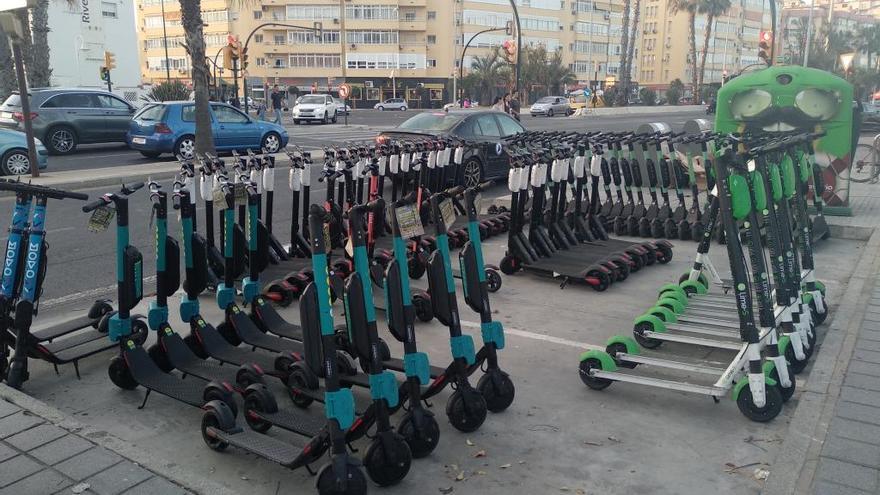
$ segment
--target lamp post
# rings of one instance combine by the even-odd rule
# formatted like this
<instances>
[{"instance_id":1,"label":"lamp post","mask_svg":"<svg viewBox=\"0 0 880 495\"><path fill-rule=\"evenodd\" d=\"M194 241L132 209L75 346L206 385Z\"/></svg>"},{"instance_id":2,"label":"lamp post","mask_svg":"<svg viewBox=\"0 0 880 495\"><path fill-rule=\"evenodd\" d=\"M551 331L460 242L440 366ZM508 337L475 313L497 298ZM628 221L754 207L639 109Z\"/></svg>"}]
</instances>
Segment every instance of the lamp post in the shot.
<instances>
[{"instance_id":1,"label":"lamp post","mask_svg":"<svg viewBox=\"0 0 880 495\"><path fill-rule=\"evenodd\" d=\"M468 41L463 48L460 58L459 63L459 74L458 79L463 81L463 61L465 57L466 52L468 48L474 39L478 36L482 34L490 32L503 31L508 31L509 28L505 27L506 28L492 28L480 31L471 36L471 37ZM458 97L457 93L454 98ZM455 78L454 80L454 87L455 85ZM518 74L517 76L517 82L518 80ZM517 90L518 88L518 82L517 84ZM518 65L519 60L517 60ZM519 47L516 49L519 50Z\"/></svg>"},{"instance_id":2,"label":"lamp post","mask_svg":"<svg viewBox=\"0 0 880 495\"><path fill-rule=\"evenodd\" d=\"M165 18L164 0L160 0L161 12L162 18L163 40L165 58L166 78L166 82L170 82L170 68L168 48L168 42L166 25Z\"/></svg>"},{"instance_id":3,"label":"lamp post","mask_svg":"<svg viewBox=\"0 0 880 495\"><path fill-rule=\"evenodd\" d=\"M522 42L521 44L521 24L516 4L516 0L510 0L516 26L517 41L516 48L515 79L515 92L519 95L520 83L521 53Z\"/></svg>"}]
</instances>

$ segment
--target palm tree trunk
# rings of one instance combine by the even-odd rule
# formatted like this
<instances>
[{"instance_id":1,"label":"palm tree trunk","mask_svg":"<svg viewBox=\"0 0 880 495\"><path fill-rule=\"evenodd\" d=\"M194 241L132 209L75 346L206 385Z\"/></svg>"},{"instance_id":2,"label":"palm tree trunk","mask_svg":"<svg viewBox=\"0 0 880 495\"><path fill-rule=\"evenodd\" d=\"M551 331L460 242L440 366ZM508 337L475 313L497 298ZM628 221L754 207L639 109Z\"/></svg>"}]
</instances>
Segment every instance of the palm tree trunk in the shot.
<instances>
[{"instance_id":1,"label":"palm tree trunk","mask_svg":"<svg viewBox=\"0 0 880 495\"><path fill-rule=\"evenodd\" d=\"M712 29L712 23L714 19L714 15L710 14L707 17L707 24L703 44L703 50L701 56L696 89L694 95L693 102L696 103L702 98L701 92L703 84L705 68L711 35Z\"/></svg>"},{"instance_id":2,"label":"palm tree trunk","mask_svg":"<svg viewBox=\"0 0 880 495\"><path fill-rule=\"evenodd\" d=\"M633 15L628 46L628 52L626 56L625 83L624 89L627 94L627 102L629 97L631 83L633 78L633 62L635 54L634 54L640 17L640 10L641 0L635 0L635 6L633 10Z\"/></svg>"},{"instance_id":3,"label":"palm tree trunk","mask_svg":"<svg viewBox=\"0 0 880 495\"><path fill-rule=\"evenodd\" d=\"M628 52L629 34L630 14L631 0L624 0L622 16L621 49L618 73L620 77L620 87L624 91L617 91L617 101L615 105L622 106L627 105L628 99L626 92L627 84L627 74L626 69L627 65L627 61L626 57Z\"/></svg>"},{"instance_id":4,"label":"palm tree trunk","mask_svg":"<svg viewBox=\"0 0 880 495\"><path fill-rule=\"evenodd\" d=\"M32 21L31 26L31 33L33 40L33 59L31 65L28 66L29 77L33 86L38 87L49 87L52 70L49 65L50 59L50 48L48 42L47 35L50 30L48 24L48 10L49 0L40 0L31 12Z\"/></svg>"},{"instance_id":5,"label":"palm tree trunk","mask_svg":"<svg viewBox=\"0 0 880 495\"><path fill-rule=\"evenodd\" d=\"M17 80L14 69L14 63L12 57L9 39L4 32L0 29L0 100L4 101L11 93L17 89Z\"/></svg>"},{"instance_id":6,"label":"palm tree trunk","mask_svg":"<svg viewBox=\"0 0 880 495\"><path fill-rule=\"evenodd\" d=\"M690 61L692 78L691 79L694 96L696 96L698 83L697 64L695 33L695 25L696 9L694 8L688 11L688 31L690 50Z\"/></svg>"},{"instance_id":7,"label":"palm tree trunk","mask_svg":"<svg viewBox=\"0 0 880 495\"><path fill-rule=\"evenodd\" d=\"M181 17L182 25L185 31L186 47L191 59L191 67L194 93L196 130L195 145L197 153L213 153L214 149L208 91L208 69L205 57L205 42L203 32L204 23L201 17L201 0L179 0L181 8Z\"/></svg>"},{"instance_id":8,"label":"palm tree trunk","mask_svg":"<svg viewBox=\"0 0 880 495\"><path fill-rule=\"evenodd\" d=\"M33 62L33 45L29 28L24 34L20 46L24 65L26 68L29 87L35 87L33 76L31 69ZM22 26L30 27L29 14L29 10L25 9L18 9L16 13L22 25Z\"/></svg>"}]
</instances>

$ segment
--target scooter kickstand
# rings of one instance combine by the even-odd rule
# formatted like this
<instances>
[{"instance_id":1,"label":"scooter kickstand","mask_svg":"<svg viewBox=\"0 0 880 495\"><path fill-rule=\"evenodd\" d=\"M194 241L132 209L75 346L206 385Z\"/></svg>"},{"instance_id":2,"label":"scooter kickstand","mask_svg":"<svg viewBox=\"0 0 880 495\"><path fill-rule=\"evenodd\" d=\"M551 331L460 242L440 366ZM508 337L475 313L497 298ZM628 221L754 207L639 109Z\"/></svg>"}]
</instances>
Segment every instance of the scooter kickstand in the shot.
<instances>
[{"instance_id":1,"label":"scooter kickstand","mask_svg":"<svg viewBox=\"0 0 880 495\"><path fill-rule=\"evenodd\" d=\"M142 403L142 404L136 409L141 410L144 408L151 393L151 389L147 389Z\"/></svg>"}]
</instances>

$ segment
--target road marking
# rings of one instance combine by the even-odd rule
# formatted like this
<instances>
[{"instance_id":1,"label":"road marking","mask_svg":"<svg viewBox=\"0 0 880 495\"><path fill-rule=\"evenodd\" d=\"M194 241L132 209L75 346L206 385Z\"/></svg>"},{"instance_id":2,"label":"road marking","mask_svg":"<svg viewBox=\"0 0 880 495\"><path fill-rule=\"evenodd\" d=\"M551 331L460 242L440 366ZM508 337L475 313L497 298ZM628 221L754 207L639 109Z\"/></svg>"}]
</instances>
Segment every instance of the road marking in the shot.
<instances>
[{"instance_id":1,"label":"road marking","mask_svg":"<svg viewBox=\"0 0 880 495\"><path fill-rule=\"evenodd\" d=\"M604 350L604 347L574 341L557 337L521 330L505 326L504 331L505 335L510 335L567 346L587 350ZM474 328L480 328L480 323L465 321L460 321L462 326Z\"/></svg>"},{"instance_id":2,"label":"road marking","mask_svg":"<svg viewBox=\"0 0 880 495\"><path fill-rule=\"evenodd\" d=\"M44 310L47 309L83 299L89 299L104 295L113 292L117 291L117 284L107 286L88 290L87 290L52 299L41 301L39 303L39 307ZM151 283L155 281L157 277L153 276L144 277L143 282L146 283Z\"/></svg>"}]
</instances>

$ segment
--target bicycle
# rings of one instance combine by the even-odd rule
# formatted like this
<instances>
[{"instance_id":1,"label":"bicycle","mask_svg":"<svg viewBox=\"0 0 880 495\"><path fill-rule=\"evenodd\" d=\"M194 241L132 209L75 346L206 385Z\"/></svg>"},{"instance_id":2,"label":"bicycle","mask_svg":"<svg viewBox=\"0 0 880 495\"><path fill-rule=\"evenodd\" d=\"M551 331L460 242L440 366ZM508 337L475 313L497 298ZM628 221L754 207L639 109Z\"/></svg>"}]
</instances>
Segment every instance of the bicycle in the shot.
<instances>
[{"instance_id":1,"label":"bicycle","mask_svg":"<svg viewBox=\"0 0 880 495\"><path fill-rule=\"evenodd\" d=\"M858 144L853 155L853 161L849 177L849 181L860 183L877 183L880 179L880 134L875 136L871 145L865 144Z\"/></svg>"}]
</instances>

